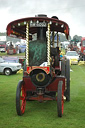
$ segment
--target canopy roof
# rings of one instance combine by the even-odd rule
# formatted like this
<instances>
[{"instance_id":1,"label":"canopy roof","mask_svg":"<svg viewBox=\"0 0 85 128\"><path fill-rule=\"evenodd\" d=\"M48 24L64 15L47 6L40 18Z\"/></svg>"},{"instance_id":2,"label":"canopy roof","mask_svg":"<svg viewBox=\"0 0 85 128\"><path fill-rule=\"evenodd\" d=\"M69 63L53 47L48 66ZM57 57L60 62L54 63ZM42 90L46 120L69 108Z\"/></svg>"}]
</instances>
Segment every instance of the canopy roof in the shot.
<instances>
[{"instance_id":1,"label":"canopy roof","mask_svg":"<svg viewBox=\"0 0 85 128\"><path fill-rule=\"evenodd\" d=\"M7 36L17 37L18 38L25 39L26 37L26 24L29 23L29 35L33 34L37 32L37 28L40 27L46 27L47 29L47 23L50 23L50 27L51 31L62 32L60 33L65 33L67 39L68 39L69 33L69 28L68 24L60 20L53 18L44 17L40 17L36 16L38 17L31 17L19 19L11 22L7 25Z\"/></svg>"}]
</instances>

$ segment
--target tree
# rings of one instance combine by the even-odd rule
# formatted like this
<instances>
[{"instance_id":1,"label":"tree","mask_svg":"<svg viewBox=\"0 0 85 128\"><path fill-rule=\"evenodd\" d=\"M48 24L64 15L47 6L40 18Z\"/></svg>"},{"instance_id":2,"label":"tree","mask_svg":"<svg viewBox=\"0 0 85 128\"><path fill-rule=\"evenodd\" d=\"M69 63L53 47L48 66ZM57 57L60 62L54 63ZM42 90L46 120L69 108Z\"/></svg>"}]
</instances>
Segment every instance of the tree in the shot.
<instances>
[{"instance_id":1,"label":"tree","mask_svg":"<svg viewBox=\"0 0 85 128\"><path fill-rule=\"evenodd\" d=\"M67 41L65 34L59 34L60 38L60 42ZM71 36L69 36L69 39L71 39Z\"/></svg>"},{"instance_id":2,"label":"tree","mask_svg":"<svg viewBox=\"0 0 85 128\"><path fill-rule=\"evenodd\" d=\"M76 36L73 36L74 43L76 41L77 42L81 42L81 40L82 36L74 35Z\"/></svg>"}]
</instances>

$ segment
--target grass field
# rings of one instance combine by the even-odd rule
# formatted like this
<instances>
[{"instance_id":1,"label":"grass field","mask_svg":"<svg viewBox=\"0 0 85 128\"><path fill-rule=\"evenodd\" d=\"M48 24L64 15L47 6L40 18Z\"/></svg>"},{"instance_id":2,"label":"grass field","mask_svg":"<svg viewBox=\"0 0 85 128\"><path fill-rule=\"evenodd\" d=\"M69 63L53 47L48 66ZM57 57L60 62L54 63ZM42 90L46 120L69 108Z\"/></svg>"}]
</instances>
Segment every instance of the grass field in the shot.
<instances>
[{"instance_id":1,"label":"grass field","mask_svg":"<svg viewBox=\"0 0 85 128\"><path fill-rule=\"evenodd\" d=\"M18 81L22 79L22 74L13 75L9 76L0 75L0 128L57 128L84 128L85 126L85 86L85 66L72 65L71 68L73 70L71 73L71 101L69 102L65 102L64 105L64 113L62 118L58 118L57 115L57 105L56 101L49 101L42 103L36 102L38 101L33 101L27 102L26 106L26 110L24 115L22 116L21 117L16 114L15 101L16 93L16 89L18 82Z\"/></svg>"}]
</instances>

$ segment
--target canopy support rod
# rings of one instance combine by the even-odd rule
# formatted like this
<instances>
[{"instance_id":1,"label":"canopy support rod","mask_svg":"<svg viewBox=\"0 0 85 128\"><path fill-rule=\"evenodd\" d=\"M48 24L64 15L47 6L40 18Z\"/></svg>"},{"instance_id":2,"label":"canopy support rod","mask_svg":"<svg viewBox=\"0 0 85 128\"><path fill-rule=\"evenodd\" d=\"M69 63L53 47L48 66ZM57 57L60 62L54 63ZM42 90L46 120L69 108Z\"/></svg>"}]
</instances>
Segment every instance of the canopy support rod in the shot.
<instances>
[{"instance_id":1,"label":"canopy support rod","mask_svg":"<svg viewBox=\"0 0 85 128\"><path fill-rule=\"evenodd\" d=\"M57 48L59 45L59 36L57 31Z\"/></svg>"},{"instance_id":2,"label":"canopy support rod","mask_svg":"<svg viewBox=\"0 0 85 128\"><path fill-rule=\"evenodd\" d=\"M26 66L29 66L29 23L27 23L26 26Z\"/></svg>"},{"instance_id":3,"label":"canopy support rod","mask_svg":"<svg viewBox=\"0 0 85 128\"><path fill-rule=\"evenodd\" d=\"M54 47L54 35L55 37L54 32L53 30L52 35L52 39L53 49Z\"/></svg>"},{"instance_id":4,"label":"canopy support rod","mask_svg":"<svg viewBox=\"0 0 85 128\"><path fill-rule=\"evenodd\" d=\"M47 45L47 65L50 66L50 23L48 23L48 27L47 30L48 28L48 32Z\"/></svg>"}]
</instances>

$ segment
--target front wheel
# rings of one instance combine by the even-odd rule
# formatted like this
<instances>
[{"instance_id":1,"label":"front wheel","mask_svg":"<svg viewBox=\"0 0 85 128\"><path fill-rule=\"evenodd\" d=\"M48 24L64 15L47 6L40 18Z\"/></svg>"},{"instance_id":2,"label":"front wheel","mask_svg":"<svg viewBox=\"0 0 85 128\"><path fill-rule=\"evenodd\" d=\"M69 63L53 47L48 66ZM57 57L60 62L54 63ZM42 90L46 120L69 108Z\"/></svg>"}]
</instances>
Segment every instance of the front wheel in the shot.
<instances>
[{"instance_id":1,"label":"front wheel","mask_svg":"<svg viewBox=\"0 0 85 128\"><path fill-rule=\"evenodd\" d=\"M20 80L17 87L16 96L16 109L17 113L19 116L23 115L25 111L26 101L26 93L24 87L24 83L21 79L21 82Z\"/></svg>"},{"instance_id":2,"label":"front wheel","mask_svg":"<svg viewBox=\"0 0 85 128\"><path fill-rule=\"evenodd\" d=\"M8 76L11 75L12 72L11 69L8 68L4 70L4 74Z\"/></svg>"},{"instance_id":3,"label":"front wheel","mask_svg":"<svg viewBox=\"0 0 85 128\"><path fill-rule=\"evenodd\" d=\"M59 81L58 86L57 100L57 105L58 117L62 117L63 113L64 105L64 98L63 100L64 95L63 82L61 81Z\"/></svg>"}]
</instances>

